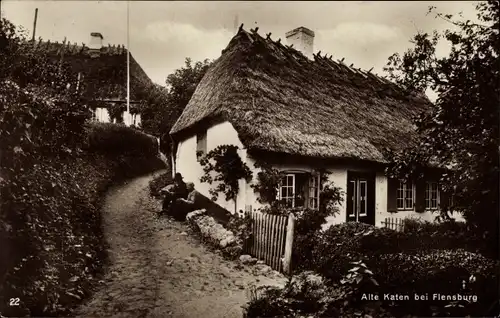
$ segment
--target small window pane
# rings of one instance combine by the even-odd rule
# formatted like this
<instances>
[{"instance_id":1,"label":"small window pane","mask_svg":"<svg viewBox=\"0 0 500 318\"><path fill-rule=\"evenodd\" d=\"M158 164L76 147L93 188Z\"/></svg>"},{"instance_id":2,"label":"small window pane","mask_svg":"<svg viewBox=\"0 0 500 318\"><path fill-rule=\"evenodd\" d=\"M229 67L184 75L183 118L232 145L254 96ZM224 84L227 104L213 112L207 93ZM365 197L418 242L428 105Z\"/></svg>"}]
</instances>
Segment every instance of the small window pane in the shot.
<instances>
[{"instance_id":1,"label":"small window pane","mask_svg":"<svg viewBox=\"0 0 500 318\"><path fill-rule=\"evenodd\" d=\"M399 209L403 209L404 207L404 199L400 198L398 198L397 201L397 208Z\"/></svg>"},{"instance_id":2,"label":"small window pane","mask_svg":"<svg viewBox=\"0 0 500 318\"><path fill-rule=\"evenodd\" d=\"M437 200L437 193L438 192L434 191L432 193L432 197L431 195L432 200Z\"/></svg>"},{"instance_id":3,"label":"small window pane","mask_svg":"<svg viewBox=\"0 0 500 318\"><path fill-rule=\"evenodd\" d=\"M361 197L365 197L366 195L366 181L361 181L360 184L360 195Z\"/></svg>"},{"instance_id":4,"label":"small window pane","mask_svg":"<svg viewBox=\"0 0 500 318\"><path fill-rule=\"evenodd\" d=\"M366 200L363 196L360 200L360 213L361 215L365 215L366 213Z\"/></svg>"}]
</instances>

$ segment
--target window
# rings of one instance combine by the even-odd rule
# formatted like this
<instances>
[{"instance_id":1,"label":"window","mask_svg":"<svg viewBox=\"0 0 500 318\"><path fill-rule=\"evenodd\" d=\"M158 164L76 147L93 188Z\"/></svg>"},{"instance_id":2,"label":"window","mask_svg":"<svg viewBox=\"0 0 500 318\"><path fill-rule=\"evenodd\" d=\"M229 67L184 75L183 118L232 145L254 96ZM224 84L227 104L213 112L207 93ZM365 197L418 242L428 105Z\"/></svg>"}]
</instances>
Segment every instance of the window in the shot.
<instances>
[{"instance_id":1,"label":"window","mask_svg":"<svg viewBox=\"0 0 500 318\"><path fill-rule=\"evenodd\" d=\"M360 180L358 184L359 184L359 208L360 208L359 212L359 216L367 216L367 181L365 180Z\"/></svg>"},{"instance_id":2,"label":"window","mask_svg":"<svg viewBox=\"0 0 500 318\"><path fill-rule=\"evenodd\" d=\"M413 210L414 208L414 187L413 183L409 182L399 182L398 188L397 191L397 209L400 210Z\"/></svg>"},{"instance_id":3,"label":"window","mask_svg":"<svg viewBox=\"0 0 500 318\"><path fill-rule=\"evenodd\" d=\"M426 209L437 209L439 206L439 184L436 182L427 182L426 185L425 199L425 203Z\"/></svg>"},{"instance_id":4,"label":"window","mask_svg":"<svg viewBox=\"0 0 500 318\"><path fill-rule=\"evenodd\" d=\"M351 179L348 185L348 193L352 193L352 195L350 199L352 203L351 205L351 209L349 212L349 217L355 217L356 213L356 203L355 205L357 195L356 194L357 189L356 186L356 181Z\"/></svg>"},{"instance_id":5,"label":"window","mask_svg":"<svg viewBox=\"0 0 500 318\"><path fill-rule=\"evenodd\" d=\"M278 193L278 200L283 201L288 207L293 208L303 207L313 209L319 209L320 179L319 175L311 175L307 173L299 172L297 173L287 173L282 180Z\"/></svg>"},{"instance_id":6,"label":"window","mask_svg":"<svg viewBox=\"0 0 500 318\"><path fill-rule=\"evenodd\" d=\"M196 137L197 139L197 155L199 154L204 155L202 154L206 154L207 150L207 131L205 130L202 132L198 133Z\"/></svg>"},{"instance_id":7,"label":"window","mask_svg":"<svg viewBox=\"0 0 500 318\"><path fill-rule=\"evenodd\" d=\"M280 199L283 200L288 207L295 207L295 175L293 174L287 174L283 179L283 180L280 191Z\"/></svg>"},{"instance_id":8,"label":"window","mask_svg":"<svg viewBox=\"0 0 500 318\"><path fill-rule=\"evenodd\" d=\"M309 198L308 207L312 209L318 209L319 207L319 176L314 176L313 174L309 180Z\"/></svg>"}]
</instances>

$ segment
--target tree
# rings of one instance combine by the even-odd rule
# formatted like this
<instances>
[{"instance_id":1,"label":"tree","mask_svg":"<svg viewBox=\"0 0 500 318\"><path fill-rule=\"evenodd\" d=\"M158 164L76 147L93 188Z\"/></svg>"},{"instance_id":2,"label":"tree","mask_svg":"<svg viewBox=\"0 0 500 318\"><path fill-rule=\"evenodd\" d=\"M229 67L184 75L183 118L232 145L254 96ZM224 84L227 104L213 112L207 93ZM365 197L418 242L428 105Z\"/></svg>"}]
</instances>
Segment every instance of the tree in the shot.
<instances>
[{"instance_id":1,"label":"tree","mask_svg":"<svg viewBox=\"0 0 500 318\"><path fill-rule=\"evenodd\" d=\"M500 39L500 2L496 1L480 2L476 7L478 19L477 23L450 15L436 12L434 7L429 8L429 13L434 12L437 18L450 22L450 29L440 33L436 31L431 35L426 33L415 35L412 42L415 46L402 55L396 54L391 56L385 69L396 83L409 90L421 92L429 88L435 91L438 97L431 109L416 120L420 138L416 146L399 153L392 153L389 172L396 175L413 170L431 161L443 167L453 167L443 176L442 181L445 191L454 193L454 205L463 215L472 229L489 243L490 250L498 253L499 184L499 123L500 63L499 59ZM451 46L451 50L447 57L436 57L436 46L440 40L448 41Z\"/></svg>"},{"instance_id":2,"label":"tree","mask_svg":"<svg viewBox=\"0 0 500 318\"><path fill-rule=\"evenodd\" d=\"M160 137L162 150L167 154L170 150L170 141L169 132L172 127L187 105L197 86L213 62L207 59L202 62L199 61L193 64L191 58L186 58L184 66L178 69L173 73L167 76L166 82L167 88L158 85L145 92L145 104L143 108L143 127L146 132Z\"/></svg>"}]
</instances>

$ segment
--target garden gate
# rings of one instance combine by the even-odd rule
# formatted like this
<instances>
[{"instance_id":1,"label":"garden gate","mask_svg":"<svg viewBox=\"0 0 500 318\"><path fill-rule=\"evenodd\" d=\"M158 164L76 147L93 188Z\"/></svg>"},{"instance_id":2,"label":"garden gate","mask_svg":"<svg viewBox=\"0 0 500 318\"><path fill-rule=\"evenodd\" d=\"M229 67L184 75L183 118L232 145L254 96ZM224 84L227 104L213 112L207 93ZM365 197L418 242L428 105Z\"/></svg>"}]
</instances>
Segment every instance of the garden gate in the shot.
<instances>
[{"instance_id":1,"label":"garden gate","mask_svg":"<svg viewBox=\"0 0 500 318\"><path fill-rule=\"evenodd\" d=\"M291 261L295 219L293 215L285 216L273 215L251 210L252 206L246 206L245 210L245 214L250 216L252 223L252 238L245 247L245 252L263 261L274 269L281 272L290 273L291 269Z\"/></svg>"}]
</instances>

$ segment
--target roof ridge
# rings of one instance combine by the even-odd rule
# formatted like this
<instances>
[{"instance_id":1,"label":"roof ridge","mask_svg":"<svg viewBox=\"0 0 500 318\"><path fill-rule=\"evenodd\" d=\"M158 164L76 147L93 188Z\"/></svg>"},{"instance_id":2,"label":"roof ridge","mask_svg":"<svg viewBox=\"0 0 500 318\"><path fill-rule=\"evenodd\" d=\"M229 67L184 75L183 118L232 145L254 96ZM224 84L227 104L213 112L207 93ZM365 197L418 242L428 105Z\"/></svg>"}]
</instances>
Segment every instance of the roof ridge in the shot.
<instances>
[{"instance_id":1,"label":"roof ridge","mask_svg":"<svg viewBox=\"0 0 500 318\"><path fill-rule=\"evenodd\" d=\"M385 78L371 72L373 67L367 71L360 68L355 68L353 64L349 66L343 62L345 58L338 60L338 63L332 59L333 55L331 53L329 59L327 53L323 56L321 56L321 50L316 53L313 53L313 59L309 59L300 51L294 48L293 45L286 45L281 42L281 37L274 41L271 37L272 33L267 33L264 37L258 33L259 27L247 31L244 28L244 24L242 22L234 38L243 33L253 43L258 42L265 43L269 49L274 46L282 56L280 56L292 61L293 60L301 65L305 62L311 65L316 65L330 72L340 71L344 74L352 74L357 78L374 84L377 83L387 85L386 87L396 92L402 93L404 89L399 85Z\"/></svg>"}]
</instances>

